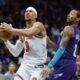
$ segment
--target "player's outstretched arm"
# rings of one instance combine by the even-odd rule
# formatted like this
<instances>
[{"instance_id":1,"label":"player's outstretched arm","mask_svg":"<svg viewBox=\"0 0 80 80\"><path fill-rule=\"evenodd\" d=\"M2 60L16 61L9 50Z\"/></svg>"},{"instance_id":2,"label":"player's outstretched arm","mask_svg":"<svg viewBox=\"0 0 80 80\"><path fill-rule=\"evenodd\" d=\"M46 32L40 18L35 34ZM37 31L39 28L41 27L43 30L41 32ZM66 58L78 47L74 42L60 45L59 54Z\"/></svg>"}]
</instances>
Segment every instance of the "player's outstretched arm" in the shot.
<instances>
[{"instance_id":1,"label":"player's outstretched arm","mask_svg":"<svg viewBox=\"0 0 80 80\"><path fill-rule=\"evenodd\" d=\"M14 57L18 57L21 52L23 49L23 44L20 39L18 40L17 41L15 45L13 45L9 40L5 41L5 44L8 49L10 52Z\"/></svg>"},{"instance_id":2,"label":"player's outstretched arm","mask_svg":"<svg viewBox=\"0 0 80 80\"><path fill-rule=\"evenodd\" d=\"M2 30L5 30L12 33L13 35L24 36L32 36L37 34L44 30L44 27L42 23L40 22L35 22L32 27L28 28L29 29L25 28L27 29L21 29L13 28L9 27L12 26L7 24L2 24L3 27Z\"/></svg>"}]
</instances>

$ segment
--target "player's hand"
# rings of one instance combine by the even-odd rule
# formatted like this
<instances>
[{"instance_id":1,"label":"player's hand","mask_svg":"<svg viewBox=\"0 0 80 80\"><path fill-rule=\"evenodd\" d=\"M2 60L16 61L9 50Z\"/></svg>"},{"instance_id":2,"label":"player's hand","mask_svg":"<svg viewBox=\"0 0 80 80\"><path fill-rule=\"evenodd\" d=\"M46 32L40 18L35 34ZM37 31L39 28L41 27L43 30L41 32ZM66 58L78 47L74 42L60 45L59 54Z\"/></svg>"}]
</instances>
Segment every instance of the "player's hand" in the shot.
<instances>
[{"instance_id":1,"label":"player's hand","mask_svg":"<svg viewBox=\"0 0 80 80\"><path fill-rule=\"evenodd\" d=\"M46 76L52 73L53 71L53 69L47 68L48 67L44 68L43 69L41 73L42 76Z\"/></svg>"},{"instance_id":2,"label":"player's hand","mask_svg":"<svg viewBox=\"0 0 80 80\"><path fill-rule=\"evenodd\" d=\"M11 24L8 24L4 22L2 24L1 22L0 31L11 31L13 27L12 26Z\"/></svg>"},{"instance_id":3,"label":"player's hand","mask_svg":"<svg viewBox=\"0 0 80 80\"><path fill-rule=\"evenodd\" d=\"M2 24L1 26L0 24L0 31L4 31L3 28Z\"/></svg>"}]
</instances>

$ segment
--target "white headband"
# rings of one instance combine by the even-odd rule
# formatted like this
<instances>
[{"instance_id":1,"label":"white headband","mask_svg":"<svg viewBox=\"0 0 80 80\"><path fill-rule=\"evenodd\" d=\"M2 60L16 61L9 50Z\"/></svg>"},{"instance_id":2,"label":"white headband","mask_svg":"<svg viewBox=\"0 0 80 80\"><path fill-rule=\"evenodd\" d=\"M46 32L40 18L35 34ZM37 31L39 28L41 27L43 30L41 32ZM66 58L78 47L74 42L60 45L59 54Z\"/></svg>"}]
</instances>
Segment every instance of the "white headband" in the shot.
<instances>
[{"instance_id":1,"label":"white headband","mask_svg":"<svg viewBox=\"0 0 80 80\"><path fill-rule=\"evenodd\" d=\"M29 7L25 10L32 10L36 15L37 18L37 10L33 7Z\"/></svg>"}]
</instances>

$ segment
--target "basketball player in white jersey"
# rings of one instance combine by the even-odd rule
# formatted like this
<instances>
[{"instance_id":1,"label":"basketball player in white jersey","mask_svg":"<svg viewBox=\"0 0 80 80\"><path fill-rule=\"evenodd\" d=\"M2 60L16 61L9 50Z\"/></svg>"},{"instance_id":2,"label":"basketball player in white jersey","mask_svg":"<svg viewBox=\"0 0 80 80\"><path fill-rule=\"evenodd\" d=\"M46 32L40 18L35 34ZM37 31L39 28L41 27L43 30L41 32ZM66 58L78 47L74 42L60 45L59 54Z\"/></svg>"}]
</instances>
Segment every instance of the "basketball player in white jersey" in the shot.
<instances>
[{"instance_id":1,"label":"basketball player in white jersey","mask_svg":"<svg viewBox=\"0 0 80 80\"><path fill-rule=\"evenodd\" d=\"M11 32L13 35L17 35L22 37L18 40L17 41L15 45L13 45L10 41L6 40L8 41L5 41L5 44L9 50L11 54L15 57L17 57L19 55L23 48L24 48L24 51L23 60L20 67L19 68L17 72L17 76L13 79L16 80L43 80L43 79L40 74L43 67L44 67L44 63L46 62L47 56L47 49L46 45L47 39L46 31L43 24L41 22L37 22L36 20L37 16L37 12L35 8L31 7L28 7L25 12L26 28L24 29L18 29L14 28L10 25L6 23L3 23L2 25L3 29L2 27L3 30Z\"/></svg>"}]
</instances>

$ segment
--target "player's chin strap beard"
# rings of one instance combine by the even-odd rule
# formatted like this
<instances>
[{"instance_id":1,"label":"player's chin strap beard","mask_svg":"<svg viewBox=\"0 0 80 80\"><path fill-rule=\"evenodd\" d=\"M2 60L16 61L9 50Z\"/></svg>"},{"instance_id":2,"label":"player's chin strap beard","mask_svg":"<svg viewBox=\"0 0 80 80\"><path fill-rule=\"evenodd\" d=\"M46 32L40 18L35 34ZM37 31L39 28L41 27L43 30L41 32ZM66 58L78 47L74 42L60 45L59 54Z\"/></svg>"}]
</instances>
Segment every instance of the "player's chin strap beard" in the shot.
<instances>
[{"instance_id":1,"label":"player's chin strap beard","mask_svg":"<svg viewBox=\"0 0 80 80\"><path fill-rule=\"evenodd\" d=\"M75 22L73 21L69 22L66 22L66 25L71 25Z\"/></svg>"},{"instance_id":2,"label":"player's chin strap beard","mask_svg":"<svg viewBox=\"0 0 80 80\"><path fill-rule=\"evenodd\" d=\"M30 19L25 19L26 22L30 22L32 20Z\"/></svg>"},{"instance_id":3,"label":"player's chin strap beard","mask_svg":"<svg viewBox=\"0 0 80 80\"><path fill-rule=\"evenodd\" d=\"M30 23L34 21L30 19L25 19L26 23Z\"/></svg>"}]
</instances>

